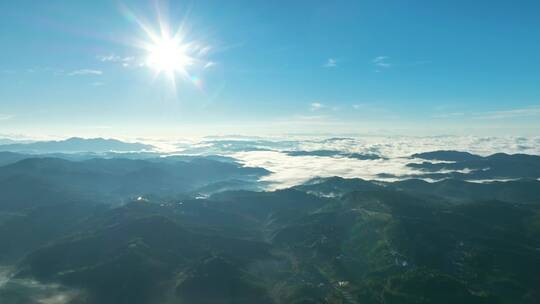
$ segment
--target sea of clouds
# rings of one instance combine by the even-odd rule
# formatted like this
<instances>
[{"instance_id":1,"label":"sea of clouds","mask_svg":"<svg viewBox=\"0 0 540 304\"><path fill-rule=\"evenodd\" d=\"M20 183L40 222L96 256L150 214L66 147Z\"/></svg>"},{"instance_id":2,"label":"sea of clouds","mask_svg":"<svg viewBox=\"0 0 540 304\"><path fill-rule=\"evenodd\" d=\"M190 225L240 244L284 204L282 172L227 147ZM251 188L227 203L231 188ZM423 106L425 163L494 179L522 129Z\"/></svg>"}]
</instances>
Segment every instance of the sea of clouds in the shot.
<instances>
[{"instance_id":1,"label":"sea of clouds","mask_svg":"<svg viewBox=\"0 0 540 304\"><path fill-rule=\"evenodd\" d=\"M443 150L464 151L484 156L499 153L513 154L518 153L540 155L540 137L492 137L458 136L417 137L397 136L374 136L330 137L298 136L262 137L225 136L194 139L170 140L137 139L143 142L155 145L162 155L175 154L200 155L221 155L234 158L243 165L253 167L261 167L271 171L269 175L262 177L261 181L268 186L269 190L285 188L300 184L312 178L336 176L347 178L362 178L368 180L381 180L390 181L408 177L421 172L405 165L412 163L418 163L424 160L410 157L415 153ZM61 304L68 303L79 295L80 291L53 284L43 284L33 280L21 279L13 279L10 268L0 266L0 303L16 300L30 303ZM332 156L292 156L287 152L296 151L315 151L328 150L342 152ZM377 154L381 159L362 160L348 157L346 153Z\"/></svg>"},{"instance_id":2,"label":"sea of clouds","mask_svg":"<svg viewBox=\"0 0 540 304\"><path fill-rule=\"evenodd\" d=\"M243 165L264 168L272 172L261 179L269 190L284 188L300 184L314 177L323 177L338 176L346 178L361 178L369 180L377 180L392 181L411 177L422 173L417 169L409 167L406 164L423 162L423 160L410 157L416 153L443 150L464 151L484 156L496 153L505 153L512 154L519 153L540 155L540 136L523 137L517 136L493 136L489 137L479 136L381 136L368 135L340 136L282 135L264 137L242 136L210 136L206 137L173 139L137 138L125 139L130 142L141 142L155 146L160 155L220 155L234 158ZM308 152L318 150L338 151L333 156L316 156L310 155L294 156L287 153L293 151ZM348 157L348 153L379 155L381 159L364 160Z\"/></svg>"},{"instance_id":3,"label":"sea of clouds","mask_svg":"<svg viewBox=\"0 0 540 304\"><path fill-rule=\"evenodd\" d=\"M423 160L410 157L415 153L439 150L449 150L464 151L484 156L500 152L511 154L520 153L540 155L540 137L488 137L466 136L438 136L432 137L387 136L329 137L297 136L284 136L282 137L230 137L208 138L177 143L176 148L187 154L200 154L205 155L216 154L233 157L246 166L261 167L273 172L260 180L267 183L270 189L284 188L300 184L314 177L323 177L338 176L348 178L361 178L369 180L383 180L388 181L399 180L401 176L409 176L422 173L405 165L409 163L422 162ZM290 156L287 151L314 151L316 150L330 150L345 153L376 154L382 158L374 160L359 160L342 155L330 156Z\"/></svg>"}]
</instances>

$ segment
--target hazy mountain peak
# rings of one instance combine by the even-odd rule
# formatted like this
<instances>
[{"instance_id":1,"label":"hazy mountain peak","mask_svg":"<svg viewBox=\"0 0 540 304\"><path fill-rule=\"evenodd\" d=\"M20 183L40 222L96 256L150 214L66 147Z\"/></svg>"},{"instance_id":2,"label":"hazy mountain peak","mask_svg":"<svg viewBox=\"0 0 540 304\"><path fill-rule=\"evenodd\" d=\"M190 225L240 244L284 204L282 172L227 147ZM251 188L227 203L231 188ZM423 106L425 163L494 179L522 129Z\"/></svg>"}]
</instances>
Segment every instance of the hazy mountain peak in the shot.
<instances>
[{"instance_id":1,"label":"hazy mountain peak","mask_svg":"<svg viewBox=\"0 0 540 304\"><path fill-rule=\"evenodd\" d=\"M457 151L449 150L439 150L435 151L421 153L417 153L412 155L413 158L419 158L429 160L452 161L456 161L475 160L482 159L482 157L478 155L472 154L468 152Z\"/></svg>"},{"instance_id":2,"label":"hazy mountain peak","mask_svg":"<svg viewBox=\"0 0 540 304\"><path fill-rule=\"evenodd\" d=\"M30 143L20 143L16 144L0 145L0 150L3 151L20 152L43 153L68 152L68 153L87 152L101 153L115 151L121 152L136 151L141 151L152 150L154 146L136 142L135 143L125 142L115 139L99 138L90 138L72 137L64 140L54 141L41 141Z\"/></svg>"}]
</instances>

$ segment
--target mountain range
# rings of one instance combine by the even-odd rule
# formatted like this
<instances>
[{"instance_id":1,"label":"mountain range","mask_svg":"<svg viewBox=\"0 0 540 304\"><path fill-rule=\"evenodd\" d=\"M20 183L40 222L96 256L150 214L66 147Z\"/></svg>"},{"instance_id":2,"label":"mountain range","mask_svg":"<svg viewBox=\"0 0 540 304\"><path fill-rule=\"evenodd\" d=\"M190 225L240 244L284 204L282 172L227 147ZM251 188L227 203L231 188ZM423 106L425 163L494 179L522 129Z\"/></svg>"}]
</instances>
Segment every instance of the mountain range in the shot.
<instances>
[{"instance_id":1,"label":"mountain range","mask_svg":"<svg viewBox=\"0 0 540 304\"><path fill-rule=\"evenodd\" d=\"M446 178L480 180L495 179L512 179L529 178L536 179L540 178L540 156L536 155L496 153L485 157L464 152L450 151L435 151L426 153L414 154L411 157L427 160L421 163L410 163L406 166L426 172L415 176L421 178L433 178L437 179Z\"/></svg>"},{"instance_id":2,"label":"mountain range","mask_svg":"<svg viewBox=\"0 0 540 304\"><path fill-rule=\"evenodd\" d=\"M88 139L76 137L72 137L64 140L54 141L41 141L29 143L13 143L0 145L0 151L35 153L63 153L86 152L90 152L99 153L115 151L119 152L142 151L148 151L153 149L154 147L150 145L139 143L129 143L120 141L115 139L93 138Z\"/></svg>"},{"instance_id":3,"label":"mountain range","mask_svg":"<svg viewBox=\"0 0 540 304\"><path fill-rule=\"evenodd\" d=\"M539 303L540 296L540 180L527 178L511 181L476 183L450 178L430 183L420 179L408 179L391 182L336 177L316 178L287 189L264 191L260 179L272 173L264 169L246 167L229 158L213 156L184 156L129 158L96 158L76 160L28 156L0 167L0 303L134 304L159 303L298 303L423 303ZM447 162L482 161L487 158L445 152ZM510 156L487 157L488 161L526 158Z\"/></svg>"}]
</instances>

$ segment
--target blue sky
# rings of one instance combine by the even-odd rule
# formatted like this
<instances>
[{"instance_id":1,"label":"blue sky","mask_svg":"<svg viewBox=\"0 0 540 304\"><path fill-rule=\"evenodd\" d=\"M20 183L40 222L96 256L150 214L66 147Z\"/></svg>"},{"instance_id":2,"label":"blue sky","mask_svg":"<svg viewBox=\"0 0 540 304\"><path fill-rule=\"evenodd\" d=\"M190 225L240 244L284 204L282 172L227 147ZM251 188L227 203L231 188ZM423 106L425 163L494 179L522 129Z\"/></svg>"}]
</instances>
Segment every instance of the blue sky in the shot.
<instances>
[{"instance_id":1,"label":"blue sky","mask_svg":"<svg viewBox=\"0 0 540 304\"><path fill-rule=\"evenodd\" d=\"M271 133L379 133L419 135L454 134L524 135L537 134L540 130L540 4L536 1L168 1L4 1L0 2L0 34L2 45L0 60L0 134L109 136L126 135L134 136L241 133L253 135ZM184 42L197 46L197 64L185 68L186 75L175 75L175 87L169 77L147 65L148 51L136 46L149 39L140 26L144 24L157 32L160 19L175 29L183 23Z\"/></svg>"}]
</instances>

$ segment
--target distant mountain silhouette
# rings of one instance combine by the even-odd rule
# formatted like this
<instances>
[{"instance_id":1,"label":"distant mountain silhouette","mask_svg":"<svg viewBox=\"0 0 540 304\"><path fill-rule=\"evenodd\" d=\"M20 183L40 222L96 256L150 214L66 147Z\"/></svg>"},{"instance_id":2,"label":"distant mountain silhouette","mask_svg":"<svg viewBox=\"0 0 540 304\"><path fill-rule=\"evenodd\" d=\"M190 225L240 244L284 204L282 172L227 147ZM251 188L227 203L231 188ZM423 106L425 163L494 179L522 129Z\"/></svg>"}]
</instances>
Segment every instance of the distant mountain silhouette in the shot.
<instances>
[{"instance_id":1,"label":"distant mountain silhouette","mask_svg":"<svg viewBox=\"0 0 540 304\"><path fill-rule=\"evenodd\" d=\"M468 180L511 179L528 178L535 179L540 178L540 156L523 154L512 154L498 153L484 157L465 152L451 151L435 151L426 153L414 154L411 157L431 160L420 163L410 163L406 166L426 172L407 176L415 178L427 178L440 179L447 178ZM448 162L432 162L432 160L446 161Z\"/></svg>"},{"instance_id":2,"label":"distant mountain silhouette","mask_svg":"<svg viewBox=\"0 0 540 304\"><path fill-rule=\"evenodd\" d=\"M23 159L28 158L28 156L27 155L11 152L0 152L0 166L3 166L12 163L16 162Z\"/></svg>"},{"instance_id":3,"label":"distant mountain silhouette","mask_svg":"<svg viewBox=\"0 0 540 304\"><path fill-rule=\"evenodd\" d=\"M354 191L365 191L383 189L383 186L370 181L367 181L359 178L347 179L337 176L324 178L314 178L301 185L296 186L293 188L324 197L338 197L346 193Z\"/></svg>"},{"instance_id":4,"label":"distant mountain silhouette","mask_svg":"<svg viewBox=\"0 0 540 304\"><path fill-rule=\"evenodd\" d=\"M420 179L408 179L400 181L392 182L369 181L358 178L349 179L338 177L329 177L327 178L314 178L301 185L295 186L294 189L302 190L308 193L323 197L341 197L351 192L363 192L385 190L392 190L404 192L429 199L434 197L443 198L449 202L465 202L479 200L498 200L515 203L536 203L540 202L540 181L532 179L522 179L513 181L476 183L453 179L446 179L436 182L431 183Z\"/></svg>"},{"instance_id":5,"label":"distant mountain silhouette","mask_svg":"<svg viewBox=\"0 0 540 304\"><path fill-rule=\"evenodd\" d=\"M30 143L21 143L0 145L0 151L20 152L41 153L68 152L91 152L100 153L114 151L124 152L133 151L152 150L154 146L140 143L129 143L120 141L115 139L93 138L88 139L76 137L73 137L65 140L55 141L42 141Z\"/></svg>"},{"instance_id":6,"label":"distant mountain silhouette","mask_svg":"<svg viewBox=\"0 0 540 304\"><path fill-rule=\"evenodd\" d=\"M413 158L419 158L429 160L454 161L463 161L478 160L483 158L477 155L472 154L467 152L454 151L450 150L439 150L437 151L427 152L421 153L417 153L412 155Z\"/></svg>"},{"instance_id":7,"label":"distant mountain silhouette","mask_svg":"<svg viewBox=\"0 0 540 304\"><path fill-rule=\"evenodd\" d=\"M0 201L0 210L8 209L25 204L39 205L57 202L54 198L71 193L77 193L78 197L106 202L119 202L123 199L150 193L165 195L177 194L194 190L218 182L230 180L238 180L246 182L254 182L260 177L269 173L266 169L245 167L235 163L218 161L205 158L194 158L184 161L173 157L173 159L162 158L139 160L115 158L109 159L101 159L97 158L80 161L73 161L57 158L27 158L0 168L0 192L8 199Z\"/></svg>"},{"instance_id":8,"label":"distant mountain silhouette","mask_svg":"<svg viewBox=\"0 0 540 304\"><path fill-rule=\"evenodd\" d=\"M12 144L25 142L27 141L21 140L15 140L7 138L0 138L0 145Z\"/></svg>"}]
</instances>

